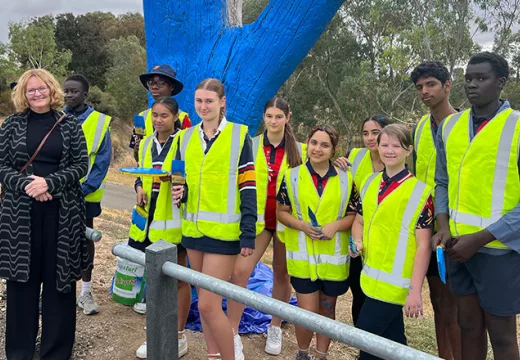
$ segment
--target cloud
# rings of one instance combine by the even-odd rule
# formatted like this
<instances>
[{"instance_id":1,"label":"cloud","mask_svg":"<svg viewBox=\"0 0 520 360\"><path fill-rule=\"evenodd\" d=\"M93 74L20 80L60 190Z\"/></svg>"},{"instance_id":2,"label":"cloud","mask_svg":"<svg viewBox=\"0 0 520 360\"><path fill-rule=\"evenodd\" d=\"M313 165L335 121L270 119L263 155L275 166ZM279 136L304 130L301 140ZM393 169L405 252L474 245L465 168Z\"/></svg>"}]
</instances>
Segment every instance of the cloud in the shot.
<instances>
[{"instance_id":1,"label":"cloud","mask_svg":"<svg viewBox=\"0 0 520 360\"><path fill-rule=\"evenodd\" d=\"M143 9L142 0L94 0L76 1L54 0L27 0L17 1L1 0L3 9L0 12L0 42L8 42L8 26L9 22L17 22L21 20L51 14L55 15L70 12L76 14L80 14L97 11L110 12L116 14L120 14L130 12L138 12L143 13Z\"/></svg>"}]
</instances>

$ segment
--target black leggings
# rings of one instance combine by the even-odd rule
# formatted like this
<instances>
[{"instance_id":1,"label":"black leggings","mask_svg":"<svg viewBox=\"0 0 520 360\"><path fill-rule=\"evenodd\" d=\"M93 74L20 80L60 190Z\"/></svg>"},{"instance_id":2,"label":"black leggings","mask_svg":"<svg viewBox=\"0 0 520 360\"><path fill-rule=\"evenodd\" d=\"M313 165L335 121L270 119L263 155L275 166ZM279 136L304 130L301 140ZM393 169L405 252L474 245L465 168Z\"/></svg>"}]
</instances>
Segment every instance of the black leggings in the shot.
<instances>
[{"instance_id":1,"label":"black leggings","mask_svg":"<svg viewBox=\"0 0 520 360\"><path fill-rule=\"evenodd\" d=\"M356 325L362 308L365 302L366 296L363 292L360 285L360 278L363 264L362 263L361 255L356 258L351 258L350 263L350 271L349 278L350 288L352 292L353 299L352 306L352 316L355 327Z\"/></svg>"},{"instance_id":2,"label":"black leggings","mask_svg":"<svg viewBox=\"0 0 520 360\"><path fill-rule=\"evenodd\" d=\"M56 286L57 262L57 239L58 235L60 200L56 199L51 201L41 203L33 200L31 212L31 248L29 281L24 283L12 281L7 281L6 351L7 360L32 360L38 331L40 287L43 283L42 302L42 333L40 355L42 360L68 360L71 356L75 336L76 314L76 282L71 282L71 291L67 293L58 292Z\"/></svg>"}]
</instances>

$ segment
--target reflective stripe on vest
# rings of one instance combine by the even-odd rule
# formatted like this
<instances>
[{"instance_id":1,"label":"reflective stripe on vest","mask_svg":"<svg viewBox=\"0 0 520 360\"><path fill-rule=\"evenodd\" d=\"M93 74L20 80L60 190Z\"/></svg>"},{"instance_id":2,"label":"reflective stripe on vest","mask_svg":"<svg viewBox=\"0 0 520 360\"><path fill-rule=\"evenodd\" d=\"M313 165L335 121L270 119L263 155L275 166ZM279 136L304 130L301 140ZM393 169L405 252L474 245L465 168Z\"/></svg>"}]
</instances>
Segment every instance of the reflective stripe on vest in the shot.
<instances>
[{"instance_id":1,"label":"reflective stripe on vest","mask_svg":"<svg viewBox=\"0 0 520 360\"><path fill-rule=\"evenodd\" d=\"M227 213L225 214L200 211L196 214L187 212L187 207L184 207L185 215L185 219L189 221L195 222L199 220L203 220L222 223L234 223L239 222L241 218L241 214L235 214L236 192L238 167L239 157L240 155L238 151L231 151L231 155L229 163L230 165L228 188L227 207ZM240 127L238 124L228 123L233 126L232 133L232 138L231 149L238 149L240 146ZM186 157L186 150L192 135L197 127L192 127L187 130L182 143L181 152L181 158L183 161Z\"/></svg>"},{"instance_id":2,"label":"reflective stripe on vest","mask_svg":"<svg viewBox=\"0 0 520 360\"><path fill-rule=\"evenodd\" d=\"M326 254L309 254L306 243L306 234L300 230L298 233L298 251L292 251L286 248L287 259L298 261L300 260L307 261L312 265L322 264L326 263L334 265L341 265L346 264L349 260L349 254L341 254L341 233L337 232L335 236L335 246L334 255ZM298 167L290 169L290 179L292 194L291 200L293 201L291 206L293 211L299 220L304 220L299 200L299 171L307 171L306 164ZM340 205L336 220L342 219L345 213L348 201L349 191L351 187L349 183L348 174L343 171L338 171L338 175L340 180Z\"/></svg>"},{"instance_id":3,"label":"reflective stripe on vest","mask_svg":"<svg viewBox=\"0 0 520 360\"><path fill-rule=\"evenodd\" d=\"M240 233L239 229L239 225L241 218L241 214L236 212L236 207L240 199L238 196L238 168L241 145L241 142L247 134L245 126L238 124L229 122L227 126L222 131L210 150L209 155L204 153L203 148L200 149L204 158L201 164L199 183L199 188L195 190L200 194L204 175L204 165L206 158L215 152L218 147L224 146L229 152L229 170L226 170L227 182L227 194L221 194L223 199L214 199L217 203L225 200L225 212L212 212L201 209L201 199L190 199L190 195L188 198L188 203L183 205L183 217L186 222L186 228L183 224L183 234L185 229L191 229L193 232L193 225L188 224L194 222L198 233L218 239L232 241L237 240ZM202 141L198 135L198 125L182 131L180 150L181 160L186 160L187 156L188 148L193 141L198 142ZM223 227L219 233L220 237L209 233L205 233L199 222L207 222L214 223L215 231L219 230L219 224L226 225L233 225L227 233ZM223 133L230 141L229 148L224 144L218 141L223 138ZM189 206L194 207L192 201L197 201L197 212L191 212L187 210ZM190 174L187 169L187 180L190 187L189 181ZM208 206L208 200L207 198L202 201ZM194 135L199 138L193 138ZM203 224L205 227L209 224ZM186 168L189 169L188 163ZM191 146L199 146L194 144Z\"/></svg>"},{"instance_id":4,"label":"reflective stripe on vest","mask_svg":"<svg viewBox=\"0 0 520 360\"><path fill-rule=\"evenodd\" d=\"M471 115L470 110L454 115L446 120L446 124L443 128L443 137L447 162L452 162L448 168L450 197L449 201L450 223L453 235L457 236L481 230L496 222L506 213L516 206L520 200L519 192L520 188L517 165L519 154L520 112L508 109L501 112L478 134L470 141L465 138L463 143L459 136L469 136L465 123L472 124L469 118ZM467 204L463 198L467 198L466 192L471 192L471 185L466 178L472 170L467 166L476 166L467 153L471 151L487 153L494 169L481 174L483 180L475 184L480 192L478 207L473 204ZM460 160L458 156L452 159L453 155L452 151L455 146L468 146ZM486 245L486 247L508 249L498 239ZM465 208L469 207L474 209L475 213L468 213L460 208ZM463 121L457 128L455 137L450 137L459 121ZM454 172L454 164L460 167L456 175ZM503 122L502 128L497 128L497 124ZM485 168L489 169L490 164L484 163ZM477 138L477 136L484 136L484 138ZM452 199L454 193L456 198ZM482 184L486 184L484 189Z\"/></svg>"},{"instance_id":5,"label":"reflective stripe on vest","mask_svg":"<svg viewBox=\"0 0 520 360\"><path fill-rule=\"evenodd\" d=\"M352 173L356 186L360 189L363 185L363 182L367 179L370 174L374 173L374 169L371 158L370 151L366 148L355 148L350 151L349 157L349 161L352 165L350 169Z\"/></svg>"},{"instance_id":6,"label":"reflective stripe on vest","mask_svg":"<svg viewBox=\"0 0 520 360\"><path fill-rule=\"evenodd\" d=\"M397 286L408 289L410 284L411 279L407 279L402 277L406 254L406 250L408 245L409 234L407 230L416 210L421 204L422 195L426 188L426 184L421 182L417 182L414 188L405 211L402 221L401 232L399 233L397 246L396 255L393 261L392 273L387 273L383 271L373 268L366 264L363 267L362 273L370 277ZM371 180L375 179L372 176Z\"/></svg>"},{"instance_id":7,"label":"reflective stripe on vest","mask_svg":"<svg viewBox=\"0 0 520 360\"><path fill-rule=\"evenodd\" d=\"M151 242L155 242L161 239L171 243L179 243L181 240L181 225L182 225L180 212L177 206L173 204L171 193L171 183L161 181L155 209L152 219L147 229L141 230L133 224L131 225L130 236L136 241L143 242L147 235ZM144 138L143 144L140 148L139 165L145 168L149 168L153 167L152 154L153 139L154 135ZM162 165L162 170L171 172L171 164L176 150L175 145L177 139L173 139L171 146ZM150 198L153 191L153 183L155 179L152 177L143 177L143 189ZM145 206L146 211L150 212L150 201Z\"/></svg>"},{"instance_id":8,"label":"reflective stripe on vest","mask_svg":"<svg viewBox=\"0 0 520 360\"><path fill-rule=\"evenodd\" d=\"M363 239L364 264L361 277L361 285L364 292L369 297L390 303L405 304L411 280L416 252L416 241L415 237L416 225L429 196L432 188L413 177L407 179L380 203L378 203L378 195L382 177L382 173L371 175L365 183L361 192L364 222Z\"/></svg>"},{"instance_id":9,"label":"reflective stripe on vest","mask_svg":"<svg viewBox=\"0 0 520 360\"><path fill-rule=\"evenodd\" d=\"M366 148L362 148L355 155L352 162L352 167L351 171L354 177L355 177L360 164L363 159L368 152L368 149Z\"/></svg>"},{"instance_id":10,"label":"reflective stripe on vest","mask_svg":"<svg viewBox=\"0 0 520 360\"><path fill-rule=\"evenodd\" d=\"M425 115L418 124L415 132L414 141L414 145L416 154L416 158L415 174L418 179L424 182L431 187L435 187L435 179L436 157L437 151L436 151L434 135L432 132L431 121L431 115Z\"/></svg>"},{"instance_id":11,"label":"reflective stripe on vest","mask_svg":"<svg viewBox=\"0 0 520 360\"><path fill-rule=\"evenodd\" d=\"M88 153L88 167L86 176L79 181L82 183L88 178L95 162L99 149L106 134L110 127L111 117L109 116L94 110L85 120L82 125L82 127L86 141ZM104 192L107 176L105 176L99 188L85 197L86 202L95 203L101 202Z\"/></svg>"}]
</instances>

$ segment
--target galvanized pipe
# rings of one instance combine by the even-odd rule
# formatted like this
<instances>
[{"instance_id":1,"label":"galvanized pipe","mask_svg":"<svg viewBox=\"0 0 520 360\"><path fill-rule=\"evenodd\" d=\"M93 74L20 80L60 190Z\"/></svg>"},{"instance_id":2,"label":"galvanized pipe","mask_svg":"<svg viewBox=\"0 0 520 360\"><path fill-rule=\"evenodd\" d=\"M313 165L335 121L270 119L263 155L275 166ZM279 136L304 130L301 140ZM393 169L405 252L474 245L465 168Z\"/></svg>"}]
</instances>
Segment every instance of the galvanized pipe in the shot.
<instances>
[{"instance_id":1,"label":"galvanized pipe","mask_svg":"<svg viewBox=\"0 0 520 360\"><path fill-rule=\"evenodd\" d=\"M440 360L440 358L417 350L325 317L235 285L209 276L177 264L166 262L163 266L163 271L166 275L207 290L293 323L364 351L384 359L395 360ZM114 254L142 265L145 265L145 255L141 252L124 246L116 245L113 250Z\"/></svg>"}]
</instances>

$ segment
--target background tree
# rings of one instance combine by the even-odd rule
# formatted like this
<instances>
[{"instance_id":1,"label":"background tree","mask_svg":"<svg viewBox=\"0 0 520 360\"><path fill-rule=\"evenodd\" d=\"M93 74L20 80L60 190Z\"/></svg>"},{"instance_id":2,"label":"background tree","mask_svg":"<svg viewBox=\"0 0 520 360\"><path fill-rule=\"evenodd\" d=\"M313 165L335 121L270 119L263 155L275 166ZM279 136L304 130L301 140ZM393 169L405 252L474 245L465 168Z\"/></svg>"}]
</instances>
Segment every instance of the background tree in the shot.
<instances>
[{"instance_id":1,"label":"background tree","mask_svg":"<svg viewBox=\"0 0 520 360\"><path fill-rule=\"evenodd\" d=\"M55 36L55 29L52 16L46 16L29 22L9 23L9 38L10 42L9 49L9 55L11 60L18 66L23 69L32 68L43 68L48 70L58 77L66 76L67 71L67 67L71 60L72 53L68 50L58 50L56 45Z\"/></svg>"},{"instance_id":2,"label":"background tree","mask_svg":"<svg viewBox=\"0 0 520 360\"><path fill-rule=\"evenodd\" d=\"M108 69L106 73L106 92L110 94L117 102L117 114L123 118L130 119L133 114L137 114L146 107L147 92L138 79L138 75L146 72L146 51L140 44L139 40L136 36L132 35L128 37L110 40L108 47L108 54L112 61L112 65Z\"/></svg>"}]
</instances>

